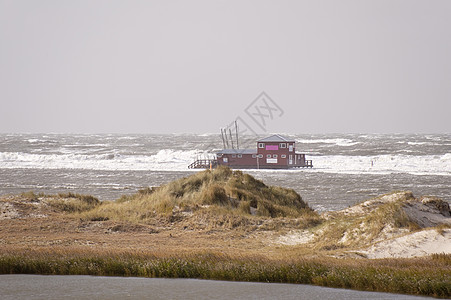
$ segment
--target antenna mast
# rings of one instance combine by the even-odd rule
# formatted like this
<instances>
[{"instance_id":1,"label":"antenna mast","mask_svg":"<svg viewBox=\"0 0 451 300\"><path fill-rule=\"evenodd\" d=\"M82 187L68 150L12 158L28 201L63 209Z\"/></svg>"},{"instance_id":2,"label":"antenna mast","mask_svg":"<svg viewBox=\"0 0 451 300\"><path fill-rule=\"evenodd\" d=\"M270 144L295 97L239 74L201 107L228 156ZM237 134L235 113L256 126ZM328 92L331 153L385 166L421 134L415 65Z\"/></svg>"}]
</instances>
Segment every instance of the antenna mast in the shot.
<instances>
[{"instance_id":1,"label":"antenna mast","mask_svg":"<svg viewBox=\"0 0 451 300\"><path fill-rule=\"evenodd\" d=\"M222 129L224 130L224 135L226 144L226 148L229 148L229 144L227 130L226 128Z\"/></svg>"},{"instance_id":2,"label":"antenna mast","mask_svg":"<svg viewBox=\"0 0 451 300\"><path fill-rule=\"evenodd\" d=\"M230 137L232 146L232 149L234 149L233 140L231 129L229 128Z\"/></svg>"},{"instance_id":3,"label":"antenna mast","mask_svg":"<svg viewBox=\"0 0 451 300\"><path fill-rule=\"evenodd\" d=\"M238 128L236 120L235 121L235 125L236 137L236 141L237 149L239 149L238 136Z\"/></svg>"},{"instance_id":4,"label":"antenna mast","mask_svg":"<svg viewBox=\"0 0 451 300\"><path fill-rule=\"evenodd\" d=\"M226 147L226 145L224 137L223 128L220 128L221 132L221 136L223 143L224 150Z\"/></svg>"}]
</instances>

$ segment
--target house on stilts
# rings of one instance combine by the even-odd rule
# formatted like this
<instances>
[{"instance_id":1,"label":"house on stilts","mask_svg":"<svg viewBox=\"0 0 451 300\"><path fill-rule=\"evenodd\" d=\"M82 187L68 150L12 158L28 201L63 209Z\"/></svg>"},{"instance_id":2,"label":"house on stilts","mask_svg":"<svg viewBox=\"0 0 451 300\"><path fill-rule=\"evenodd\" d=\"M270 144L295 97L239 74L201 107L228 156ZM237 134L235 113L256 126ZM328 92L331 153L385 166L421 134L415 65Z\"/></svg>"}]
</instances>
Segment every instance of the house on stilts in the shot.
<instances>
[{"instance_id":1,"label":"house on stilts","mask_svg":"<svg viewBox=\"0 0 451 300\"><path fill-rule=\"evenodd\" d=\"M312 160L307 160L305 154L296 152L295 140L284 137L277 134L256 141L256 149L237 149L239 148L224 149L216 153L215 159L198 159L188 166L190 168L213 168L219 166L227 166L236 169L280 169L303 168L313 168ZM238 139L236 144L238 146Z\"/></svg>"}]
</instances>

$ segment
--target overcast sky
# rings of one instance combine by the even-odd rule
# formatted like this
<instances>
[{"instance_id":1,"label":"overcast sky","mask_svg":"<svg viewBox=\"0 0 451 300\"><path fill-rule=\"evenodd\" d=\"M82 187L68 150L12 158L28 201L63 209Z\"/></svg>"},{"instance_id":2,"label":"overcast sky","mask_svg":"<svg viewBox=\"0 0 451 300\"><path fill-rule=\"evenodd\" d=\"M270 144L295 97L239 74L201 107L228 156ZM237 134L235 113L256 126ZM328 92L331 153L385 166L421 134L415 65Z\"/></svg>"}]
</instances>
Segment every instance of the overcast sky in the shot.
<instances>
[{"instance_id":1,"label":"overcast sky","mask_svg":"<svg viewBox=\"0 0 451 300\"><path fill-rule=\"evenodd\" d=\"M251 112L256 106L267 116L265 129L272 132L313 133L451 133L451 1L378 0L374 1L275 1L250 0L228 1L122 1L0 0L0 132L125 133L219 132L219 128L240 117L251 127L257 128L259 117ZM271 98L265 103L274 108L271 112L261 99L256 99L263 91Z\"/></svg>"}]
</instances>

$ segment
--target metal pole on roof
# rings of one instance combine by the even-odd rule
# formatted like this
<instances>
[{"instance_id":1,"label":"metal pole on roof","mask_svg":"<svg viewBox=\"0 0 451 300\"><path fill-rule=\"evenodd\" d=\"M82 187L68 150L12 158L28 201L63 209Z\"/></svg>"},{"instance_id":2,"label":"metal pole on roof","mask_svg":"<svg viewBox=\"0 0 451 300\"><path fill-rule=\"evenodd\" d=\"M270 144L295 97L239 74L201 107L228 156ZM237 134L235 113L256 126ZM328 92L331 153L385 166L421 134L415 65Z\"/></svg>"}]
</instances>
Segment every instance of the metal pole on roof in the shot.
<instances>
[{"instance_id":1,"label":"metal pole on roof","mask_svg":"<svg viewBox=\"0 0 451 300\"><path fill-rule=\"evenodd\" d=\"M221 132L221 136L223 143L224 150L226 147L226 145L224 137L223 130L224 129L220 128Z\"/></svg>"},{"instance_id":2,"label":"metal pole on roof","mask_svg":"<svg viewBox=\"0 0 451 300\"><path fill-rule=\"evenodd\" d=\"M229 146L227 135L227 132L225 128L221 128L221 131L223 135L224 148L226 149L230 147Z\"/></svg>"},{"instance_id":3,"label":"metal pole on roof","mask_svg":"<svg viewBox=\"0 0 451 300\"><path fill-rule=\"evenodd\" d=\"M224 129L224 134L226 142L226 147L229 148L229 144L227 131L225 127Z\"/></svg>"},{"instance_id":4,"label":"metal pole on roof","mask_svg":"<svg viewBox=\"0 0 451 300\"><path fill-rule=\"evenodd\" d=\"M233 140L231 129L229 128L230 137L231 141L232 149L234 149Z\"/></svg>"},{"instance_id":5,"label":"metal pole on roof","mask_svg":"<svg viewBox=\"0 0 451 300\"><path fill-rule=\"evenodd\" d=\"M236 137L236 141L237 149L239 149L238 136L238 128L236 120L235 121L235 125Z\"/></svg>"}]
</instances>

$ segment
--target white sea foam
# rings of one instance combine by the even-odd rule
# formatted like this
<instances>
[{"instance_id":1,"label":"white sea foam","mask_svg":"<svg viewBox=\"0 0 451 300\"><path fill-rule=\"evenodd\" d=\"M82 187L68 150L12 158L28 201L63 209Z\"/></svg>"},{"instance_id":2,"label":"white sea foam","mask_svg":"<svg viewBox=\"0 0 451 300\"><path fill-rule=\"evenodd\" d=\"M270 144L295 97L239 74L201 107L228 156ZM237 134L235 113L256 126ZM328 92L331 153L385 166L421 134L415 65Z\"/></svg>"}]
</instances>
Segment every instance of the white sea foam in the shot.
<instances>
[{"instance_id":1,"label":"white sea foam","mask_svg":"<svg viewBox=\"0 0 451 300\"><path fill-rule=\"evenodd\" d=\"M202 137L206 137L218 135L217 133L202 133L204 134L200 134L197 136Z\"/></svg>"},{"instance_id":2,"label":"white sea foam","mask_svg":"<svg viewBox=\"0 0 451 300\"><path fill-rule=\"evenodd\" d=\"M360 143L361 142L356 142L350 139L340 138L336 138L332 139L305 139L297 140L297 143L306 144L329 144L346 147L347 146L352 146Z\"/></svg>"},{"instance_id":3,"label":"white sea foam","mask_svg":"<svg viewBox=\"0 0 451 300\"><path fill-rule=\"evenodd\" d=\"M205 157L209 155L202 150L195 150L183 151L177 150L163 149L152 155L123 155L115 153L110 153L91 155L67 153L63 154L44 154L13 152L4 152L0 153L0 168L10 168L55 169L81 169L104 170L187 170L187 166L197 157Z\"/></svg>"},{"instance_id":4,"label":"white sea foam","mask_svg":"<svg viewBox=\"0 0 451 300\"><path fill-rule=\"evenodd\" d=\"M405 155L389 155L367 156L343 156L339 155L333 156L318 156L312 157L314 166L314 170L323 172L336 173L359 174L379 174L402 173L407 173L417 175L443 175L447 176L451 175L451 154L448 153L443 155L425 155L421 156Z\"/></svg>"},{"instance_id":5,"label":"white sea foam","mask_svg":"<svg viewBox=\"0 0 451 300\"><path fill-rule=\"evenodd\" d=\"M211 158L213 155L202 150L195 149L186 151L169 149L161 149L157 153L146 155L123 155L119 153L112 152L100 154L76 154L72 153L54 154L27 153L17 152L0 152L0 168L65 169L120 170L148 170L183 171L188 170L187 166L197 158ZM440 155L428 155L418 156L402 154L394 155L360 156L329 155L325 156L308 156L307 159L312 159L314 168L307 171L333 173L356 174L375 174L408 173L418 175L438 175L451 176L451 153Z\"/></svg>"}]
</instances>

